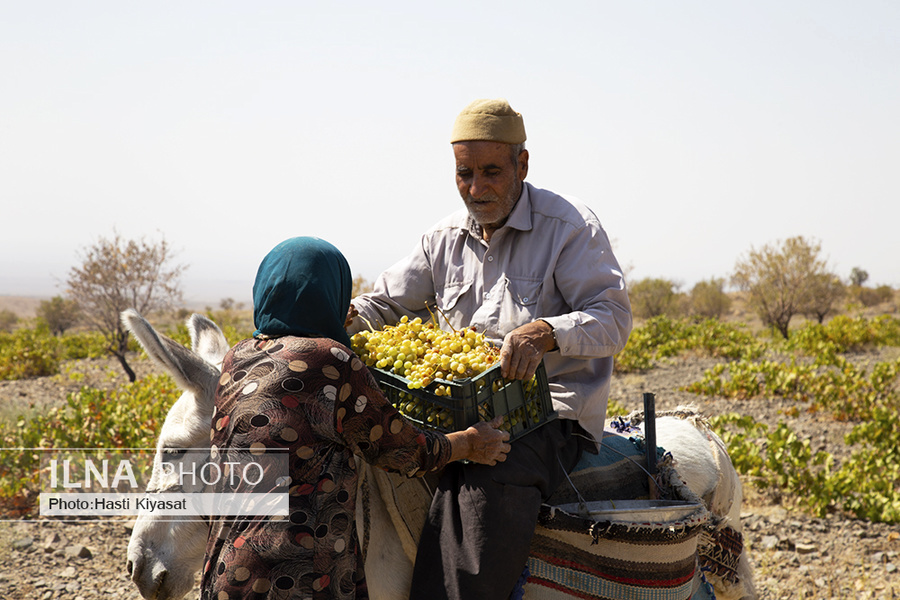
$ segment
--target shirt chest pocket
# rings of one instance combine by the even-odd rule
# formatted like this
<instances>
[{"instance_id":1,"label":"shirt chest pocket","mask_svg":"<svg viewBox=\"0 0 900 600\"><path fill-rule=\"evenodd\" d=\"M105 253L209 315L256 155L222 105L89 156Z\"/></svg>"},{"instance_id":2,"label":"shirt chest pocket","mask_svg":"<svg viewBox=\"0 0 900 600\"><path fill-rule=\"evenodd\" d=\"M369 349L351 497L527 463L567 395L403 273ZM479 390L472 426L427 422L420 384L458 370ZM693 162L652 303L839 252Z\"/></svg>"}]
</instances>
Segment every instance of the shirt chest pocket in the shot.
<instances>
[{"instance_id":1,"label":"shirt chest pocket","mask_svg":"<svg viewBox=\"0 0 900 600\"><path fill-rule=\"evenodd\" d=\"M455 309L461 300L470 289L473 283L469 282L456 285L445 285L444 288L437 293L438 306L443 310L447 311Z\"/></svg>"},{"instance_id":2,"label":"shirt chest pocket","mask_svg":"<svg viewBox=\"0 0 900 600\"><path fill-rule=\"evenodd\" d=\"M536 281L528 279L519 279L509 278L507 283L508 295L508 309L513 320L523 322L532 319L537 315L540 309L540 300L542 288L542 281Z\"/></svg>"}]
</instances>

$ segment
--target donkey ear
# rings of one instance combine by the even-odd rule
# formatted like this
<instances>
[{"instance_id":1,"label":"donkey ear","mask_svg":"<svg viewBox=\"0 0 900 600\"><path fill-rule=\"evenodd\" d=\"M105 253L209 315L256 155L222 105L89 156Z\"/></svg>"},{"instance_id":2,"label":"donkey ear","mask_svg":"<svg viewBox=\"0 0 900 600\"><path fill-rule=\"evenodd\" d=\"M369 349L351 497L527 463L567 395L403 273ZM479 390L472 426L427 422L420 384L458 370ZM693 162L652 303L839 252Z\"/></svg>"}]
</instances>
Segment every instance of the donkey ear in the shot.
<instances>
[{"instance_id":1,"label":"donkey ear","mask_svg":"<svg viewBox=\"0 0 900 600\"><path fill-rule=\"evenodd\" d=\"M211 319L199 314L194 314L187 320L187 327L191 337L193 350L208 362L220 366L225 355L229 349L229 345L221 329Z\"/></svg>"},{"instance_id":2,"label":"donkey ear","mask_svg":"<svg viewBox=\"0 0 900 600\"><path fill-rule=\"evenodd\" d=\"M210 387L214 393L219 374L218 369L206 361L200 355L169 338L156 332L150 324L134 309L128 309L121 314L123 324L135 337L153 361L163 368L175 379L178 386L194 393L199 397L203 397L209 393Z\"/></svg>"}]
</instances>

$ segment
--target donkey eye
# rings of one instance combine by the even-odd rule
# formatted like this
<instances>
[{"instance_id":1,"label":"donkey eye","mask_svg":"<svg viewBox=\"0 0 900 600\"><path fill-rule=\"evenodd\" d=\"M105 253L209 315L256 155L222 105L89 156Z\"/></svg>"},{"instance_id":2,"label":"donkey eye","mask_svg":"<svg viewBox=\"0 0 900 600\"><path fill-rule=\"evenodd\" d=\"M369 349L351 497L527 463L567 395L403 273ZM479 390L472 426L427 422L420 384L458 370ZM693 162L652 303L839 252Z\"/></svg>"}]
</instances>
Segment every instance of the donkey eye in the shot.
<instances>
[{"instance_id":1,"label":"donkey eye","mask_svg":"<svg viewBox=\"0 0 900 600\"><path fill-rule=\"evenodd\" d=\"M186 453L188 449L182 448L164 448L162 453L169 455L181 455Z\"/></svg>"}]
</instances>

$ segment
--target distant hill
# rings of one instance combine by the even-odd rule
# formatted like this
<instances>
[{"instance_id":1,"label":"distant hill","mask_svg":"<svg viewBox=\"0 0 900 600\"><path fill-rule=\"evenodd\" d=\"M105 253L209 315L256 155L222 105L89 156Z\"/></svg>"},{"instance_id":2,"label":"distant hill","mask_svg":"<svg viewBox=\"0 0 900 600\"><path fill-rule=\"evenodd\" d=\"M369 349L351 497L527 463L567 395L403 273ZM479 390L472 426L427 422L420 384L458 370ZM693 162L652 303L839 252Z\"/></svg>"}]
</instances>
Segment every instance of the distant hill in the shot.
<instances>
[{"instance_id":1,"label":"distant hill","mask_svg":"<svg viewBox=\"0 0 900 600\"><path fill-rule=\"evenodd\" d=\"M10 310L21 319L33 319L36 315L36 311L42 300L49 300L52 296L30 296L0 295L0 311L6 310ZM217 309L220 307L221 299L206 301L186 298L183 303L183 307L191 311L203 312L208 308ZM248 308L253 304L250 302L243 302L243 308Z\"/></svg>"},{"instance_id":2,"label":"distant hill","mask_svg":"<svg viewBox=\"0 0 900 600\"><path fill-rule=\"evenodd\" d=\"M16 314L21 319L29 319L34 317L37 309L41 301L49 299L49 297L17 296L6 296L0 295L0 311L9 310Z\"/></svg>"}]
</instances>

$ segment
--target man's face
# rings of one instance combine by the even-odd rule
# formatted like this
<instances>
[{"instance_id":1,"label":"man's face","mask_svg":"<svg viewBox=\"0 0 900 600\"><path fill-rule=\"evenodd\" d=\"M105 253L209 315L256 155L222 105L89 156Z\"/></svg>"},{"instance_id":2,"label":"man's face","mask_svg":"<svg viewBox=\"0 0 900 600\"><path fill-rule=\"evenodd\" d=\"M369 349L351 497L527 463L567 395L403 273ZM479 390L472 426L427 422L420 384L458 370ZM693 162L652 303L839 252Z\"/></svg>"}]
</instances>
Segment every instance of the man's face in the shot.
<instances>
[{"instance_id":1,"label":"man's face","mask_svg":"<svg viewBox=\"0 0 900 600\"><path fill-rule=\"evenodd\" d=\"M511 155L511 147L507 144L484 141L471 141L452 144L456 162L456 180L459 191L471 216L483 228L486 240L497 229L504 224L519 197L528 167L528 152L523 150L514 161Z\"/></svg>"}]
</instances>

